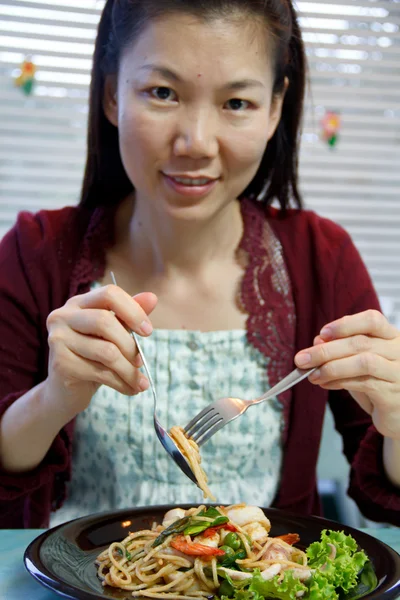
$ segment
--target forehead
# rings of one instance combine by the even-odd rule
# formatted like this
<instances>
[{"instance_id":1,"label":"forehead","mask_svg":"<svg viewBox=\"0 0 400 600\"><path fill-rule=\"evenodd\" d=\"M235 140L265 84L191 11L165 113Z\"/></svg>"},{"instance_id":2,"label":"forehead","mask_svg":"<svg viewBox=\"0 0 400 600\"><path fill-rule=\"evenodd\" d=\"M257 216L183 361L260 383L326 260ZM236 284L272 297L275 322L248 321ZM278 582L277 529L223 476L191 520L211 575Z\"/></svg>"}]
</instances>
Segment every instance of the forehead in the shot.
<instances>
[{"instance_id":1,"label":"forehead","mask_svg":"<svg viewBox=\"0 0 400 600\"><path fill-rule=\"evenodd\" d=\"M271 72L273 46L271 37L264 22L259 18L242 14L226 18L201 19L195 16L181 13L173 13L149 22L132 45L126 49L121 62L121 68L135 69L147 63L159 62L179 70L184 77L193 77L199 74L217 77L231 77L236 72L269 76Z\"/></svg>"}]
</instances>

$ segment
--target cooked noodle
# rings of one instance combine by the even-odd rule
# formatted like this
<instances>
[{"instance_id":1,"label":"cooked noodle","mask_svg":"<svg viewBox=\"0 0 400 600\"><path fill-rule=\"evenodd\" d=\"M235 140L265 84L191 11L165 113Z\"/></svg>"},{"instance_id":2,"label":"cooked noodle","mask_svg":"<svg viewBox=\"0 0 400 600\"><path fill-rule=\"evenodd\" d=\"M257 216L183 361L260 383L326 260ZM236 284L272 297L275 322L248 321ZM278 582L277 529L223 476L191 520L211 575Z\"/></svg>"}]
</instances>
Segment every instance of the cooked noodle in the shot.
<instances>
[{"instance_id":1,"label":"cooked noodle","mask_svg":"<svg viewBox=\"0 0 400 600\"><path fill-rule=\"evenodd\" d=\"M208 498L213 501L216 500L209 488L207 484L208 479L204 470L201 466L201 457L197 443L191 439L187 437L183 429L179 426L175 426L170 429L169 434L187 460L196 478L199 488L203 491L204 499Z\"/></svg>"},{"instance_id":2,"label":"cooked noodle","mask_svg":"<svg viewBox=\"0 0 400 600\"><path fill-rule=\"evenodd\" d=\"M145 530L131 533L121 542L114 542L98 556L96 563L98 567L98 575L104 585L131 591L133 597L145 597L163 600L201 600L215 595L222 581L219 577L219 571L227 554L220 547L227 548L223 545L229 532L234 532L235 539L240 540L242 556L237 558L237 565L245 570L258 569L263 570L277 563L281 566L282 571L288 569L304 570L308 567L305 553L291 546L281 539L268 537L269 528L264 523L266 539L262 544L257 542L253 543L246 532L246 526L240 526L228 517L229 507L208 508L203 505L186 511L180 510L186 516L180 520L178 516L169 522L166 514L166 522L171 523L167 528L161 524L150 530ZM270 558L265 554L272 546L288 555L277 558ZM184 532L186 527L200 527L201 533L190 535ZM215 512L208 516L203 515L211 510ZM211 525L222 520L224 524ZM243 509L250 508L243 505ZM202 556L196 553L203 552Z\"/></svg>"}]
</instances>

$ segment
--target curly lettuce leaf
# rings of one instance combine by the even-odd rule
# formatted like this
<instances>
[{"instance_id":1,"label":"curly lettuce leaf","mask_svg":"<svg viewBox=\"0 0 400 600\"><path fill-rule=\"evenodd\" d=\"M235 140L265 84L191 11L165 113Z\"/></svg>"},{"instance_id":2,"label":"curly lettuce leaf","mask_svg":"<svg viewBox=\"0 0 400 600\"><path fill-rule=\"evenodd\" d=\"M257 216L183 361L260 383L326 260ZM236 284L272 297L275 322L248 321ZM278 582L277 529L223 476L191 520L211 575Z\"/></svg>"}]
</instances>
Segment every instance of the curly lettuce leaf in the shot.
<instances>
[{"instance_id":1,"label":"curly lettuce leaf","mask_svg":"<svg viewBox=\"0 0 400 600\"><path fill-rule=\"evenodd\" d=\"M348 593L345 595L339 597L348 600L358 600L362 598L372 591L377 587L378 583L378 579L374 570L372 563L368 561L365 565L362 571L359 575L357 581L357 585Z\"/></svg>"},{"instance_id":2,"label":"curly lettuce leaf","mask_svg":"<svg viewBox=\"0 0 400 600\"><path fill-rule=\"evenodd\" d=\"M338 600L339 596L333 584L328 582L326 578L317 571L313 574L311 579L307 583L308 589L308 593L303 597L309 600Z\"/></svg>"},{"instance_id":3,"label":"curly lettuce leaf","mask_svg":"<svg viewBox=\"0 0 400 600\"><path fill-rule=\"evenodd\" d=\"M304 600L339 600L345 598L351 600L356 600L375 588L377 581L373 568L364 552L358 550L357 542L352 537L341 532L325 530L321 532L321 540L310 545L306 551L309 567L312 571L312 575L306 582L300 582L292 573L290 569L284 572L283 579L281 574L267 581L262 578L259 570L255 571L252 578L243 581L232 581L228 575L224 576L233 587L234 592L231 598L235 600L296 600L300 598ZM228 600L228 596L221 599Z\"/></svg>"},{"instance_id":4,"label":"curly lettuce leaf","mask_svg":"<svg viewBox=\"0 0 400 600\"><path fill-rule=\"evenodd\" d=\"M312 569L316 569L318 575L322 577L330 584L347 592L357 585L357 577L364 566L368 559L367 555L362 551L358 551L357 543L352 536L346 534L342 531L333 531L323 530L321 533L321 541L312 543L306 550L308 561L308 566ZM335 557L331 559L333 546L335 550Z\"/></svg>"},{"instance_id":5,"label":"curly lettuce leaf","mask_svg":"<svg viewBox=\"0 0 400 600\"><path fill-rule=\"evenodd\" d=\"M298 579L293 576L291 571L286 571L281 581L279 581L277 576L267 581L262 578L258 570L251 579L239 582L231 582L235 587L234 600L263 600L266 598L270 599L289 600L298 600L299 596L297 595L300 591L306 598L307 587Z\"/></svg>"}]
</instances>

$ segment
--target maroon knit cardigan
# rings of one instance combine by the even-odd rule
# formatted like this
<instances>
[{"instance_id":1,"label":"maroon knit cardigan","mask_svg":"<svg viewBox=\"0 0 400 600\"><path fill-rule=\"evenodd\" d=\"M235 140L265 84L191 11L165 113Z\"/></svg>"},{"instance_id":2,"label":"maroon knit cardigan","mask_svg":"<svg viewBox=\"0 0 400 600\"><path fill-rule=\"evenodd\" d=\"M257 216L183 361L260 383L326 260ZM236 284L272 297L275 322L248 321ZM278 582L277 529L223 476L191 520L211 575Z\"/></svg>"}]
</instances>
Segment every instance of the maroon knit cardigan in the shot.
<instances>
[{"instance_id":1,"label":"maroon knit cardigan","mask_svg":"<svg viewBox=\"0 0 400 600\"><path fill-rule=\"evenodd\" d=\"M103 277L105 262L105 248L112 244L110 231L115 209L98 208L94 212L71 207L55 211L42 211L36 214L21 213L15 226L0 243L0 417L12 402L47 376L48 353L46 319L49 313L73 295L87 291L91 283ZM274 346L284 351L285 306L273 305L276 334L272 340L266 309L271 307L270 273L265 268L265 224L267 219L281 243L291 283L296 315L295 352L311 345L323 325L341 316L380 307L369 276L348 234L339 226L308 211L289 211L286 216L273 209L266 210L255 202L245 200L241 202L245 233L240 246L248 258L240 295L242 304L248 315L247 328L249 341L273 361ZM384 475L382 459L382 438L371 424L370 418L345 391L327 392L305 380L294 388L290 399L284 402L285 431L283 464L280 485L273 506L302 514L321 514L316 484L316 467L325 408L328 401L333 412L336 427L343 437L343 450L352 467L348 492L364 514L371 519L400 525L400 493ZM65 496L65 485L70 476L73 427L72 421L59 433L41 465L31 472L17 475L0 471L0 528L39 528L48 526L50 512L61 505ZM267 373L272 385L282 374L278 368Z\"/></svg>"}]
</instances>

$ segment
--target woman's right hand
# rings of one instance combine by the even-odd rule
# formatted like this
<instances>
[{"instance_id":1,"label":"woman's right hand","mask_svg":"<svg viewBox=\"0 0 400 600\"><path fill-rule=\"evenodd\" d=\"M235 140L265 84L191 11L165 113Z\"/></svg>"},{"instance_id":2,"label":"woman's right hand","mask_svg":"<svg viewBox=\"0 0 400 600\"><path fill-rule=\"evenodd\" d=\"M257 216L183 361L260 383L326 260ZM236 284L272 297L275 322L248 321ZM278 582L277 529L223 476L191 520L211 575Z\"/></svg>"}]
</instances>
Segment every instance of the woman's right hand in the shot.
<instances>
[{"instance_id":1,"label":"woman's right hand","mask_svg":"<svg viewBox=\"0 0 400 600\"><path fill-rule=\"evenodd\" d=\"M126 395L134 395L148 388L149 382L140 372L141 361L135 342L125 326L143 336L151 335L152 326L148 316L156 306L157 298L153 293L142 293L132 298L118 286L108 285L83 294L70 298L64 306L53 311L47 319L48 339L50 349L48 375L45 385L45 395L53 403L59 403L60 409L72 418L88 406L93 395L101 385L106 385Z\"/></svg>"}]
</instances>

